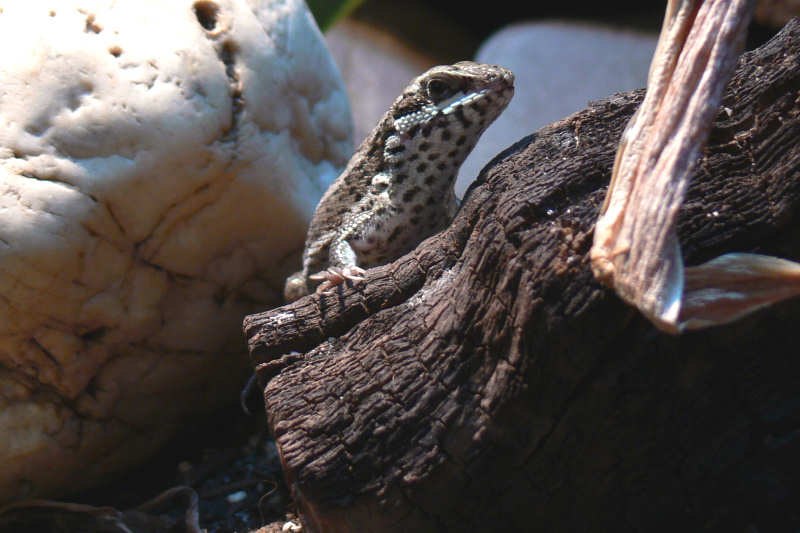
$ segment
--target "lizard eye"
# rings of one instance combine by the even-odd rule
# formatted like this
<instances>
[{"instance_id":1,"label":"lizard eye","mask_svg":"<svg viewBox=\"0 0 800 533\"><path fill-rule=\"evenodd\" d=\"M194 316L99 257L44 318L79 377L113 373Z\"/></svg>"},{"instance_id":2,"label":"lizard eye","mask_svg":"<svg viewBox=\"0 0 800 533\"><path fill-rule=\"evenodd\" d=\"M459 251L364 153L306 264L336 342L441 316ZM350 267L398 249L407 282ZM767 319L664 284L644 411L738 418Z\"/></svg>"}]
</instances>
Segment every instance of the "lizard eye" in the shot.
<instances>
[{"instance_id":1,"label":"lizard eye","mask_svg":"<svg viewBox=\"0 0 800 533\"><path fill-rule=\"evenodd\" d=\"M445 81L438 78L434 78L427 82L426 89L428 95L431 100L438 102L447 96L450 91L450 85Z\"/></svg>"}]
</instances>

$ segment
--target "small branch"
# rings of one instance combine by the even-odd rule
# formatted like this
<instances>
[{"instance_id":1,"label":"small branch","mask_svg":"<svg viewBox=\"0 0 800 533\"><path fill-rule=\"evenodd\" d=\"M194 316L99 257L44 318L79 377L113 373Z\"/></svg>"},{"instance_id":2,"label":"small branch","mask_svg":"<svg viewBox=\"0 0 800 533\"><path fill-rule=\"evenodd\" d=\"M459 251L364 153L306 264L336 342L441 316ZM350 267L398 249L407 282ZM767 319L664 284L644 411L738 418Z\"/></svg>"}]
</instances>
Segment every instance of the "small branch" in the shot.
<instances>
[{"instance_id":1,"label":"small branch","mask_svg":"<svg viewBox=\"0 0 800 533\"><path fill-rule=\"evenodd\" d=\"M635 306L658 327L672 333L730 322L763 307L800 293L796 278L800 266L780 259L752 254L732 254L685 271L675 229L675 222L687 188L690 174L705 144L725 87L734 69L755 4L753 0L670 0L650 72L645 100L627 127L617 153L611 183L595 232L591 258L595 276L616 290L623 299Z\"/></svg>"}]
</instances>

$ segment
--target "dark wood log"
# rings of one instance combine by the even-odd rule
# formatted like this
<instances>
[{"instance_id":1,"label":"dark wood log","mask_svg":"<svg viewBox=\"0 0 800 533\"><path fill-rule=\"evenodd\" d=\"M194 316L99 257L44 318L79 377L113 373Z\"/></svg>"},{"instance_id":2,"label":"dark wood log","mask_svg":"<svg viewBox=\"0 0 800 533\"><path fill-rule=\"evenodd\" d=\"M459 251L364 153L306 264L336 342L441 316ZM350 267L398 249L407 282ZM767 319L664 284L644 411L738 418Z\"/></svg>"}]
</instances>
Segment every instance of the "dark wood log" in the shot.
<instances>
[{"instance_id":1,"label":"dark wood log","mask_svg":"<svg viewBox=\"0 0 800 533\"><path fill-rule=\"evenodd\" d=\"M795 330L800 322L800 301L783 303L731 325L676 337L662 334L593 279L588 260L594 222L603 199L620 133L644 94L639 91L614 96L533 134L501 154L481 173L452 226L395 263L368 271L366 282L250 317L244 322L252 356L264 384L267 415L281 454L285 475L308 532L532 531L785 531L800 528L800 365ZM693 265L729 251L751 251L800 260L800 23L795 19L770 43L742 57L727 92L706 152L697 165L678 229L686 262Z\"/></svg>"}]
</instances>

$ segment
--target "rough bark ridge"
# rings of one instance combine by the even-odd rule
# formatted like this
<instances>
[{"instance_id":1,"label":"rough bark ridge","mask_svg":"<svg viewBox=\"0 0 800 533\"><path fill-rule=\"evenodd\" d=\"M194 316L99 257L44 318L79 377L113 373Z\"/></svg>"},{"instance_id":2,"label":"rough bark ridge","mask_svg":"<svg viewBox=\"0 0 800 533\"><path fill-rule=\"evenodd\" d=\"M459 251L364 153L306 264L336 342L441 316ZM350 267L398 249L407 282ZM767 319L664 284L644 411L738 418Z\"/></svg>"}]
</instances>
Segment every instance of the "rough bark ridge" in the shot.
<instances>
[{"instance_id":1,"label":"rough bark ridge","mask_svg":"<svg viewBox=\"0 0 800 533\"><path fill-rule=\"evenodd\" d=\"M800 465L800 360L788 342L800 316L800 302L788 302L730 326L674 337L659 332L593 279L588 260L592 228L604 195L620 133L644 94L640 91L614 96L520 141L492 162L469 193L454 225L393 264L368 271L366 283L247 318L244 327L265 388L266 410L281 453L286 477L309 531L340 532L471 531L741 530L752 524L760 531L799 527ZM769 44L743 56L727 91L707 149L696 168L679 227L687 265L731 251L756 251L800 260L800 23L793 21Z\"/></svg>"}]
</instances>

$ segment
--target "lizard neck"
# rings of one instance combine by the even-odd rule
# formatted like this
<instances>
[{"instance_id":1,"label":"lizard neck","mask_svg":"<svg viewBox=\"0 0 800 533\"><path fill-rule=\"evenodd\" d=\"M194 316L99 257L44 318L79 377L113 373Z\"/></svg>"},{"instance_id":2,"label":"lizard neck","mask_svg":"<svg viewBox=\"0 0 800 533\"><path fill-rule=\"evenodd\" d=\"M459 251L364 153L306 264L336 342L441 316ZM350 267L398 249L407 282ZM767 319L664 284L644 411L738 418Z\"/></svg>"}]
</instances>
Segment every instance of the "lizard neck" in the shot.
<instances>
[{"instance_id":1,"label":"lizard neck","mask_svg":"<svg viewBox=\"0 0 800 533\"><path fill-rule=\"evenodd\" d=\"M384 172L390 176L391 187L389 193L394 198L399 195L410 196L409 191L420 189L429 193L433 197L442 200L452 193L459 168L477 140L467 136L451 139L447 129L431 127L420 127L404 133L394 131L386 137L383 152Z\"/></svg>"}]
</instances>

